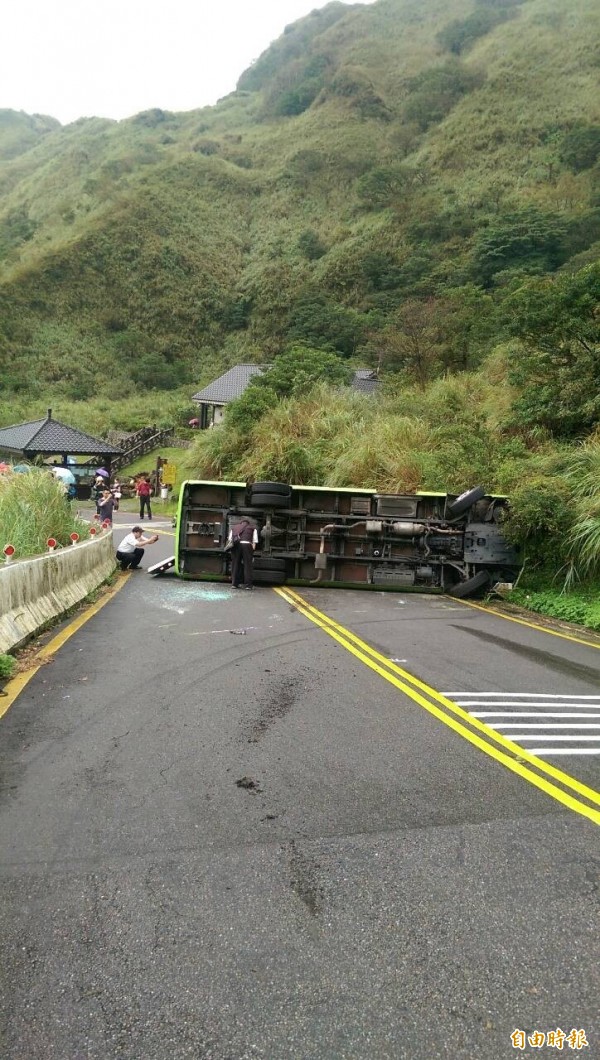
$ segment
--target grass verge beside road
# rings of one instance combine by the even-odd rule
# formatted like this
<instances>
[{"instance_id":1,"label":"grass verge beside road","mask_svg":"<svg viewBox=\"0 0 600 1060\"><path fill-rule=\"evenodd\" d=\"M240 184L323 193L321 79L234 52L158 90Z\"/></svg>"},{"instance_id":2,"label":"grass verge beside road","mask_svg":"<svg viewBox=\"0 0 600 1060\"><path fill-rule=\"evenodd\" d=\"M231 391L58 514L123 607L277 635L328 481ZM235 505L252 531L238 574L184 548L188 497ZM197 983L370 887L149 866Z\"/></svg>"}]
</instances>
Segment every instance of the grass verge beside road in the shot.
<instances>
[{"instance_id":1,"label":"grass verge beside road","mask_svg":"<svg viewBox=\"0 0 600 1060\"><path fill-rule=\"evenodd\" d=\"M590 585L575 591L563 592L551 589L537 590L516 589L505 596L506 600L530 611L577 625L596 631L600 631L600 594L598 586Z\"/></svg>"}]
</instances>

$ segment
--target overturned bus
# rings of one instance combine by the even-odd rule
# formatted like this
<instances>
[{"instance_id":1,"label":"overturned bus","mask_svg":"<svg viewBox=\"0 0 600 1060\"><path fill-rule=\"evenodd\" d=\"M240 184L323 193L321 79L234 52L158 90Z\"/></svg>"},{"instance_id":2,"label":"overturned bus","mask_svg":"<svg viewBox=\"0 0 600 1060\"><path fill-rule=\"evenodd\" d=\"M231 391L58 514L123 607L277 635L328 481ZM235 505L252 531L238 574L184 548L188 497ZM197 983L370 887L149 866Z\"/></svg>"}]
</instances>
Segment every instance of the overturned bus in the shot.
<instances>
[{"instance_id":1,"label":"overturned bus","mask_svg":"<svg viewBox=\"0 0 600 1060\"><path fill-rule=\"evenodd\" d=\"M254 582L259 585L280 585L288 581L309 585L436 590L460 597L480 595L498 582L513 582L520 567L519 552L502 537L502 523L508 506L505 498L489 495L479 486L460 495L426 492L409 495L384 494L369 489L324 487L271 482L186 481L181 488L176 526L175 571L184 578L206 580L228 577L230 560L227 545L228 534L242 516L249 517L258 530L259 544L254 557Z\"/></svg>"}]
</instances>

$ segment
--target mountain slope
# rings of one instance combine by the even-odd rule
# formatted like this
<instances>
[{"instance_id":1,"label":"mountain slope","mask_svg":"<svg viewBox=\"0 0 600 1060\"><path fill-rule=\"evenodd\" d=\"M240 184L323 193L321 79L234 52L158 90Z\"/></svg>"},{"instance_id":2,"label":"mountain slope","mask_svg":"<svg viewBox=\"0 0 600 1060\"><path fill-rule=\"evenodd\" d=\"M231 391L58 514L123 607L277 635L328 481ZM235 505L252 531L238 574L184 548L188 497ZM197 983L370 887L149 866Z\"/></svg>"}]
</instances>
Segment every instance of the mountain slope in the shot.
<instances>
[{"instance_id":1,"label":"mountain slope","mask_svg":"<svg viewBox=\"0 0 600 1060\"><path fill-rule=\"evenodd\" d=\"M506 292L518 277L548 274L596 259L600 232L598 161L600 157L599 8L591 0L435 0L381 0L368 6L333 3L290 26L240 78L237 90L214 107L178 115L154 109L119 123L87 118L63 128L51 121L0 111L0 382L6 393L18 389L32 396L50 386L78 401L96 389L141 384L167 389L197 380L206 361L265 360L298 339L357 359L410 368L412 363L399 339L409 310L432 346L428 375L477 365L506 336L502 308ZM8 369L17 357L21 367L18 379Z\"/></svg>"}]
</instances>

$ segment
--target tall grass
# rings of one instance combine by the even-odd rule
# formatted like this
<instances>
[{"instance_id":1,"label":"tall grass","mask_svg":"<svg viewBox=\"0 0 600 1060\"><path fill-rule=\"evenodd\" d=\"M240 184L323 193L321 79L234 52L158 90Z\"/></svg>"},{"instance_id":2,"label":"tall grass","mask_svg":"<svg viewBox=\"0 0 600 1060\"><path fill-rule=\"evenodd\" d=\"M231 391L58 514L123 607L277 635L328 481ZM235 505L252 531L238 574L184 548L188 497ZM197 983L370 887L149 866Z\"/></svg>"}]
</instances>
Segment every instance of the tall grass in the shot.
<instances>
[{"instance_id":1,"label":"tall grass","mask_svg":"<svg viewBox=\"0 0 600 1060\"><path fill-rule=\"evenodd\" d=\"M598 432L571 456L566 474L571 483L575 498L575 517L570 536L572 559L567 581L569 585L578 577L586 578L596 575L600 570L600 436Z\"/></svg>"},{"instance_id":2,"label":"tall grass","mask_svg":"<svg viewBox=\"0 0 600 1060\"><path fill-rule=\"evenodd\" d=\"M243 481L272 480L323 485L375 488L382 491L408 493L419 489L460 490L479 483L492 487L493 438L474 413L470 401L470 389L447 384L445 395L438 388L430 401L416 394L390 394L381 400L321 385L300 398L286 399L264 414L249 431L243 433L226 425L200 435L189 457L198 477L218 477Z\"/></svg>"},{"instance_id":3,"label":"tall grass","mask_svg":"<svg viewBox=\"0 0 600 1060\"><path fill-rule=\"evenodd\" d=\"M59 545L70 545L70 533L77 532L82 539L90 535L88 524L79 519L71 509L62 485L49 471L34 469L28 473L0 475L0 551L8 542L14 546L17 559L45 552L47 539L53 536Z\"/></svg>"}]
</instances>

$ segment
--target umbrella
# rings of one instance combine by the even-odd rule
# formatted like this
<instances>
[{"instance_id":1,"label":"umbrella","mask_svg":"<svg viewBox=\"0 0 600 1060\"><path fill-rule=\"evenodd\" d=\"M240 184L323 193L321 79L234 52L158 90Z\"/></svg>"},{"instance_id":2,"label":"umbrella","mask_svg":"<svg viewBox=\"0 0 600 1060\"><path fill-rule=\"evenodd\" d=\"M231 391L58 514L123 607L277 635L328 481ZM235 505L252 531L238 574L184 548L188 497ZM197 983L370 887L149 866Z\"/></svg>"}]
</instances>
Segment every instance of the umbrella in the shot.
<instances>
[{"instance_id":1,"label":"umbrella","mask_svg":"<svg viewBox=\"0 0 600 1060\"><path fill-rule=\"evenodd\" d=\"M55 476L65 483L69 484L73 484L76 482L75 477L72 473L68 468L60 467L55 467L53 470Z\"/></svg>"},{"instance_id":2,"label":"umbrella","mask_svg":"<svg viewBox=\"0 0 600 1060\"><path fill-rule=\"evenodd\" d=\"M95 474L108 479L110 477L108 472L103 468L97 468Z\"/></svg>"},{"instance_id":3,"label":"umbrella","mask_svg":"<svg viewBox=\"0 0 600 1060\"><path fill-rule=\"evenodd\" d=\"M2 462L0 462L0 473L4 473L11 470L11 466L6 463Z\"/></svg>"},{"instance_id":4,"label":"umbrella","mask_svg":"<svg viewBox=\"0 0 600 1060\"><path fill-rule=\"evenodd\" d=\"M198 418L193 418L188 421L188 426L192 427L198 427L200 422Z\"/></svg>"},{"instance_id":5,"label":"umbrella","mask_svg":"<svg viewBox=\"0 0 600 1060\"><path fill-rule=\"evenodd\" d=\"M13 471L17 473L26 473L32 471L31 465L23 463L19 463L13 467Z\"/></svg>"}]
</instances>

